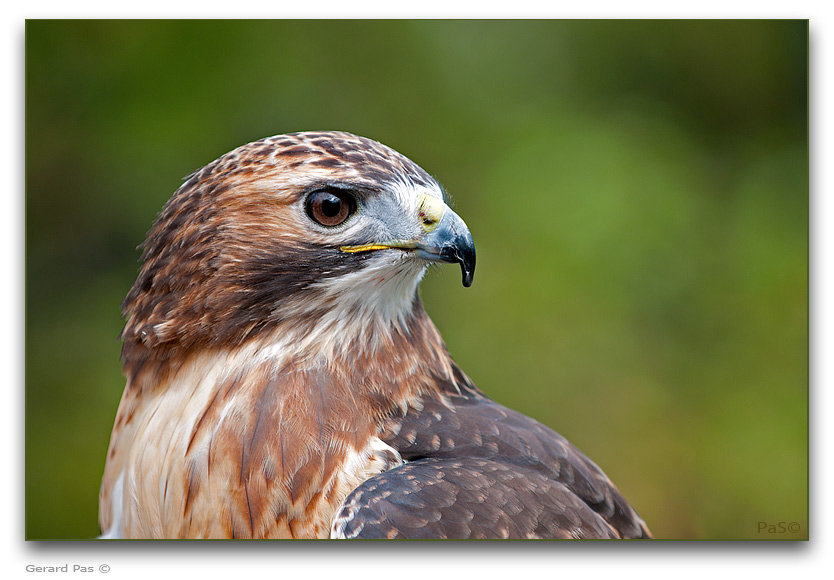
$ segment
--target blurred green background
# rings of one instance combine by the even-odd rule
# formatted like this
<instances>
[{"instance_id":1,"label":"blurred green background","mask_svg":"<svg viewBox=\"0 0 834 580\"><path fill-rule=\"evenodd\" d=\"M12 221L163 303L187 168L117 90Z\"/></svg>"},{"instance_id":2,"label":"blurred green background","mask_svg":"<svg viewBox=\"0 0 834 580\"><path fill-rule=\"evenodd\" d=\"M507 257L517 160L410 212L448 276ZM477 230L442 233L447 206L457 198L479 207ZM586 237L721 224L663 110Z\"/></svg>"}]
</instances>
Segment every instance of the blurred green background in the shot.
<instances>
[{"instance_id":1,"label":"blurred green background","mask_svg":"<svg viewBox=\"0 0 834 580\"><path fill-rule=\"evenodd\" d=\"M422 285L423 300L457 361L488 395L559 430L597 462L614 480L659 538L756 539L808 537L808 23L804 21L27 21L25 38L26 76L26 538L90 538L97 534L97 496L109 435L124 382L119 361L120 303L138 271L138 246L160 208L187 174L240 144L273 134L312 129L341 129L377 139L417 161L446 187L477 241L478 265L473 288L463 289L457 267L433 269ZM797 533L762 533L760 523L797 522Z\"/></svg>"}]
</instances>

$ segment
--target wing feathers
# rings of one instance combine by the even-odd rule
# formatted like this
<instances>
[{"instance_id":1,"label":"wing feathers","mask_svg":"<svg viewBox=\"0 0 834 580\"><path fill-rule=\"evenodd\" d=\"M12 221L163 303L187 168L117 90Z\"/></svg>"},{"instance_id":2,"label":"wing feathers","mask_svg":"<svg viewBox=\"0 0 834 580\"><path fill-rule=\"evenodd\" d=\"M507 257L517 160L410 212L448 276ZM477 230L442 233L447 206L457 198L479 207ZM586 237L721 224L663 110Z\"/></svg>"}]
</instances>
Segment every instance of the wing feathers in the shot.
<instances>
[{"instance_id":1,"label":"wing feathers","mask_svg":"<svg viewBox=\"0 0 834 580\"><path fill-rule=\"evenodd\" d=\"M464 377L456 389L439 396L425 396L420 409L393 417L386 426L385 441L400 452L409 463L365 482L347 499L339 525L334 527L334 533L347 537L444 537L489 538L494 537L535 538L543 537L626 538L649 537L648 530L604 473L562 436L530 418L502 406L487 398Z\"/></svg>"},{"instance_id":2,"label":"wing feathers","mask_svg":"<svg viewBox=\"0 0 834 580\"><path fill-rule=\"evenodd\" d=\"M471 539L600 538L610 539L618 537L617 532L564 484L548 478L538 471L504 462L480 458L445 459L429 458L406 464L377 476L359 486L347 500L345 510L354 512L352 519L343 522L335 537L416 539L447 538Z\"/></svg>"}]
</instances>

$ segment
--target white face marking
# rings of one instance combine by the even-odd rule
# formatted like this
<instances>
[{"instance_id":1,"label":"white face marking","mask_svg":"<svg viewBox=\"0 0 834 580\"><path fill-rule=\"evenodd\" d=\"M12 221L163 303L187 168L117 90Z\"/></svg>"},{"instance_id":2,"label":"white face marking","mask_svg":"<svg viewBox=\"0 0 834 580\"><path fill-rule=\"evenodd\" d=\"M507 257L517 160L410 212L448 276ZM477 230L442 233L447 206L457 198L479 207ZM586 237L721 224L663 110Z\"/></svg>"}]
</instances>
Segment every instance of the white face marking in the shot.
<instances>
[{"instance_id":1,"label":"white face marking","mask_svg":"<svg viewBox=\"0 0 834 580\"><path fill-rule=\"evenodd\" d=\"M363 269L317 285L324 290L323 299L305 301L303 310L299 309L264 340L254 341L251 346L243 348L251 353L250 364L257 365L270 359L275 365L280 360L325 358L332 359L349 342L357 348L375 352L382 342L389 339L393 329L405 330L407 314L411 311L417 287L427 268L426 263L395 250L378 252ZM305 311L318 314L313 325L300 327L293 321L305 317ZM323 302L330 306L323 314L315 310Z\"/></svg>"}]
</instances>

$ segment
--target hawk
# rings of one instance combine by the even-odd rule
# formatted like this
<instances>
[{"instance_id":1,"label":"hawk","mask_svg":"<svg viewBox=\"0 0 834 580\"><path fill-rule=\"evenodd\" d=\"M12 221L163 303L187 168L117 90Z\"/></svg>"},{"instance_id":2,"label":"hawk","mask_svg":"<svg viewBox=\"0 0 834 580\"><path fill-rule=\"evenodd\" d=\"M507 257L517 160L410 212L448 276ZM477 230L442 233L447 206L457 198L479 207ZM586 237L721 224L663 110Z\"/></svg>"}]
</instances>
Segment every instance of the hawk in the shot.
<instances>
[{"instance_id":1,"label":"hawk","mask_svg":"<svg viewBox=\"0 0 834 580\"><path fill-rule=\"evenodd\" d=\"M464 287L472 283L475 264L474 240L463 220L446 204L440 185L414 162L376 141L342 132L305 132L271 137L239 147L189 176L160 212L144 242L139 274L123 303L122 364L127 381L113 427L100 494L100 525L103 538L650 538L648 528L603 472L566 439L543 425L488 398L456 365L419 299L418 284L431 263L459 263Z\"/></svg>"}]
</instances>

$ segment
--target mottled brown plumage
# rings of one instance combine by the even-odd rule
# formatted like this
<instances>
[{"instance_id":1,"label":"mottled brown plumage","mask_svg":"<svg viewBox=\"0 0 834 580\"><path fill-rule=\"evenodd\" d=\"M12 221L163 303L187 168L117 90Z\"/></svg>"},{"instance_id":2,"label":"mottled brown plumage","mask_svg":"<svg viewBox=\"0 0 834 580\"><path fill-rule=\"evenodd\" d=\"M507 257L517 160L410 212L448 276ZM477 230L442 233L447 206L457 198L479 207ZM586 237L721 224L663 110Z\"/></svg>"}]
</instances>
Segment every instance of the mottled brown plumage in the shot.
<instances>
[{"instance_id":1,"label":"mottled brown plumage","mask_svg":"<svg viewBox=\"0 0 834 580\"><path fill-rule=\"evenodd\" d=\"M402 155L374 141L339 132L311 132L272 137L240 147L191 175L161 211L144 244L140 272L124 303L123 366L127 382L114 426L100 496L100 523L104 537L180 538L471 537L647 537L649 531L603 473L561 436L535 421L490 401L456 366L417 296L417 285L430 262L459 262L465 286L471 284L475 250L467 227L443 202L443 191L428 174Z\"/></svg>"}]
</instances>

